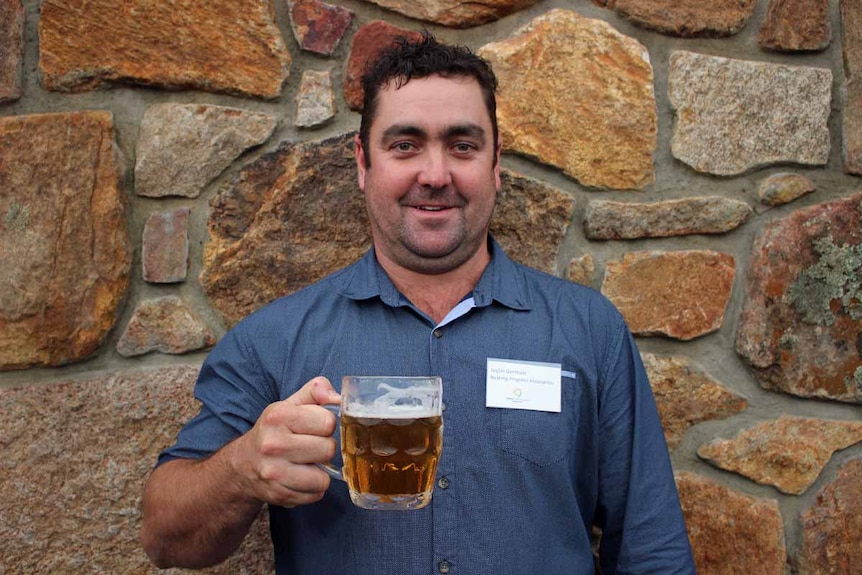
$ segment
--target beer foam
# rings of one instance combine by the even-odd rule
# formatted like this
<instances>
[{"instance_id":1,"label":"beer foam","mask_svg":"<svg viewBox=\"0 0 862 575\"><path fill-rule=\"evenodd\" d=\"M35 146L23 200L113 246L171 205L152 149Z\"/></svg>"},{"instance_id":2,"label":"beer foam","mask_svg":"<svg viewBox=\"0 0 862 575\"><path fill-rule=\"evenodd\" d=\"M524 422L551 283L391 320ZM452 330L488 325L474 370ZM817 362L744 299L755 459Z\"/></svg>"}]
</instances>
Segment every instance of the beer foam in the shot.
<instances>
[{"instance_id":1,"label":"beer foam","mask_svg":"<svg viewBox=\"0 0 862 575\"><path fill-rule=\"evenodd\" d=\"M357 402L351 402L344 407L344 412L352 417L387 419L411 419L437 416L441 414L439 389L435 388L421 388L401 389L381 382L377 388L386 392L382 395L376 398L369 404L361 404Z\"/></svg>"},{"instance_id":2,"label":"beer foam","mask_svg":"<svg viewBox=\"0 0 862 575\"><path fill-rule=\"evenodd\" d=\"M411 407L403 408L395 407L383 409L370 406L352 406L348 409L344 411L345 414L356 418L389 420L394 419L411 419L435 417L441 415L440 410L429 407Z\"/></svg>"}]
</instances>

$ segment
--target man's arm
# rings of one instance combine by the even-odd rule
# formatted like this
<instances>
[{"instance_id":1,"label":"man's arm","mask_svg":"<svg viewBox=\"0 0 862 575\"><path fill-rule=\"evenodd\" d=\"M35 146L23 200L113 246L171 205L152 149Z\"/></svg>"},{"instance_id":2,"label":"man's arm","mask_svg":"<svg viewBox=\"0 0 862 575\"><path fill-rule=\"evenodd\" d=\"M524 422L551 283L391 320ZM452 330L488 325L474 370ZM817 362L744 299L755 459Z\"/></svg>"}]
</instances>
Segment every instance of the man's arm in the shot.
<instances>
[{"instance_id":1,"label":"man's arm","mask_svg":"<svg viewBox=\"0 0 862 575\"><path fill-rule=\"evenodd\" d=\"M320 406L338 401L339 397L326 378L318 377L310 381L292 396L267 407L251 430L204 460L173 460L158 467L150 476L143 495L143 523L141 536L143 547L153 563L160 568L173 567L201 568L219 563L231 555L241 543L265 502L289 508L319 501L329 486L329 476L313 464L330 460L335 455L336 443L332 436L335 426L335 416Z\"/></svg>"},{"instance_id":2,"label":"man's arm","mask_svg":"<svg viewBox=\"0 0 862 575\"><path fill-rule=\"evenodd\" d=\"M603 530L600 548L601 565L605 572L621 574L660 573L664 575L694 575L695 567L675 484L671 463L652 391L636 345L627 328L619 327L605 375L602 403L602 458L600 476L600 514Z\"/></svg>"}]
</instances>

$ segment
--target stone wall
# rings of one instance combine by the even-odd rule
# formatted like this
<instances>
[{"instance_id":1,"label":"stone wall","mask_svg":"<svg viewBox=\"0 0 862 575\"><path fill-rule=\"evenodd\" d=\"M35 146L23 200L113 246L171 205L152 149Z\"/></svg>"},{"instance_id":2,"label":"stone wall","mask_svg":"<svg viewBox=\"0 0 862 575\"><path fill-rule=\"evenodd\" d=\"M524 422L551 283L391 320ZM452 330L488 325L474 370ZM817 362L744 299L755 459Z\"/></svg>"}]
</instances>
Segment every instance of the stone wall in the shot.
<instances>
[{"instance_id":1,"label":"stone wall","mask_svg":"<svg viewBox=\"0 0 862 575\"><path fill-rule=\"evenodd\" d=\"M350 148L362 95L357 78L365 60L394 35L428 28L444 40L468 45L493 62L500 79L499 118L504 145L503 184L493 233L515 259L599 289L617 304L636 335L659 403L700 574L859 573L862 556L862 198L862 3L858 0L433 0L418 2L395 0L228 0L157 2L137 0L0 0L0 502L0 573L151 573L138 542L140 487L156 456L195 409L190 389L206 350L235 322L256 308L359 257L370 241ZM271 552L263 518L245 545L218 573L271 573Z\"/></svg>"}]
</instances>

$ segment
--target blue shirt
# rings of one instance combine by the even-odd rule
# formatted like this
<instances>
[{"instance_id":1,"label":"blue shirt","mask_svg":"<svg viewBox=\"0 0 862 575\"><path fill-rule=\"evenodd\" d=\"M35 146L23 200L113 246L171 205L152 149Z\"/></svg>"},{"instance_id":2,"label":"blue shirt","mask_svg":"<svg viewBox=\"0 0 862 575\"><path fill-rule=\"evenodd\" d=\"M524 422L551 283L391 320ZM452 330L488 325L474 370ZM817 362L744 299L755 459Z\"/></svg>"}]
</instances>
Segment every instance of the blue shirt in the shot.
<instances>
[{"instance_id":1,"label":"blue shirt","mask_svg":"<svg viewBox=\"0 0 862 575\"><path fill-rule=\"evenodd\" d=\"M619 312L594 290L516 264L490 239L492 259L472 293L438 325L398 292L370 250L363 259L307 288L280 299L250 315L222 338L204 363L194 391L203 408L159 459L202 458L251 428L267 404L288 397L310 379L323 374L339 389L342 375L440 375L444 383L444 443L432 504L418 511L366 511L351 505L345 483L334 481L321 502L292 509L269 506L277 574L419 575L594 574L590 534L592 524L602 528L601 563L604 574L694 574L694 567L665 441L652 394L637 348ZM561 413L485 407L487 358L562 364Z\"/></svg>"}]
</instances>

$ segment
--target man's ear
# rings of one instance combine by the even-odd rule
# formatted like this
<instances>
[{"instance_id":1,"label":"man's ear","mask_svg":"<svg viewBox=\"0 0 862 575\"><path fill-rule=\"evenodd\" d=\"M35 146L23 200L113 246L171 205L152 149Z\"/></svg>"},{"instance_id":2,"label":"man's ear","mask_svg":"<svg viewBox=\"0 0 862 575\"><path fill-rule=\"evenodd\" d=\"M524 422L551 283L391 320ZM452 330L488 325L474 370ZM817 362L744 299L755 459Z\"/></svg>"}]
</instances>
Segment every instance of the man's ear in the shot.
<instances>
[{"instance_id":1,"label":"man's ear","mask_svg":"<svg viewBox=\"0 0 862 575\"><path fill-rule=\"evenodd\" d=\"M359 189L364 192L365 187L366 165L366 152L363 147L361 140L357 133L354 137L354 152L357 168Z\"/></svg>"}]
</instances>

